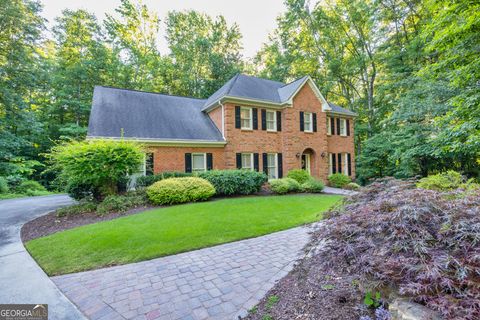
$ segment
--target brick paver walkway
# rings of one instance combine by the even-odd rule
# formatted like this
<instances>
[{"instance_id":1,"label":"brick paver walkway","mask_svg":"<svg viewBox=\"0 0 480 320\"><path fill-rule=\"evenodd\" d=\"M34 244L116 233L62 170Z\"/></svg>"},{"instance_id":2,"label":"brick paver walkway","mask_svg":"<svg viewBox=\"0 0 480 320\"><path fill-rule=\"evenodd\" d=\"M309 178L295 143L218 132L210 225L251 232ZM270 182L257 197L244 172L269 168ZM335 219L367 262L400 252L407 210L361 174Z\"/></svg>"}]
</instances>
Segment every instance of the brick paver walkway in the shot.
<instances>
[{"instance_id":1,"label":"brick paver walkway","mask_svg":"<svg viewBox=\"0 0 480 320\"><path fill-rule=\"evenodd\" d=\"M309 238L307 227L300 227L268 235L143 262L56 277L51 278L68 298L72 300L85 315L92 319L223 319L235 319L246 314L248 309L255 305L275 283L290 271L296 259L300 257L304 246Z\"/></svg>"}]
</instances>

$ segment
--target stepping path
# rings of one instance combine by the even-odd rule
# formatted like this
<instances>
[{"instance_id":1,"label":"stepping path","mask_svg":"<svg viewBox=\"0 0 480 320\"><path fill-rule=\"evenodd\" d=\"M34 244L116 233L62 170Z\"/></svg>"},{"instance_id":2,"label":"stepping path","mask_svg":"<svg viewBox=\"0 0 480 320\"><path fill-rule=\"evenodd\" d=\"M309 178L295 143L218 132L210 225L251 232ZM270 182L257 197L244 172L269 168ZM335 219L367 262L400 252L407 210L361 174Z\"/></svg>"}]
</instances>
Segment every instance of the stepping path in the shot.
<instances>
[{"instance_id":1,"label":"stepping path","mask_svg":"<svg viewBox=\"0 0 480 320\"><path fill-rule=\"evenodd\" d=\"M89 319L170 319L236 319L247 314L247 310L254 306L278 280L285 276L292 268L295 261L303 255L303 249L309 238L309 227L298 227L268 235L142 262L79 273L53 277L53 281L64 293Z\"/></svg>"}]
</instances>

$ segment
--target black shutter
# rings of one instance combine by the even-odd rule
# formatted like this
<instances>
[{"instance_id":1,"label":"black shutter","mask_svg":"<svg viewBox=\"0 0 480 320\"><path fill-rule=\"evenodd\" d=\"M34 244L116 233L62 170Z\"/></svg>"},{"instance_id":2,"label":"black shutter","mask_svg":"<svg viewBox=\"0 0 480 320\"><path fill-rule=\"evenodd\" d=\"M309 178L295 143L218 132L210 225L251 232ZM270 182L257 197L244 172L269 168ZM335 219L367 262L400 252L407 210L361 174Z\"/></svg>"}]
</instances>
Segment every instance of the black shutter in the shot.
<instances>
[{"instance_id":1,"label":"black shutter","mask_svg":"<svg viewBox=\"0 0 480 320\"><path fill-rule=\"evenodd\" d=\"M265 109L261 109L261 124L262 130L266 130L266 111Z\"/></svg>"},{"instance_id":2,"label":"black shutter","mask_svg":"<svg viewBox=\"0 0 480 320\"><path fill-rule=\"evenodd\" d=\"M213 157L212 153L208 153L206 154L207 164L207 170L212 170L213 168Z\"/></svg>"},{"instance_id":3,"label":"black shutter","mask_svg":"<svg viewBox=\"0 0 480 320\"><path fill-rule=\"evenodd\" d=\"M334 153L332 153L332 173L335 174L336 172L336 154Z\"/></svg>"},{"instance_id":4,"label":"black shutter","mask_svg":"<svg viewBox=\"0 0 480 320\"><path fill-rule=\"evenodd\" d=\"M253 124L253 130L258 130L258 110L257 108L253 108L252 110Z\"/></svg>"},{"instance_id":5,"label":"black shutter","mask_svg":"<svg viewBox=\"0 0 480 320\"><path fill-rule=\"evenodd\" d=\"M237 169L241 169L242 167L242 157L241 153L236 153L236 165Z\"/></svg>"},{"instance_id":6,"label":"black shutter","mask_svg":"<svg viewBox=\"0 0 480 320\"><path fill-rule=\"evenodd\" d=\"M277 131L281 131L282 127L281 112L282 111L277 111L276 114L277 127Z\"/></svg>"},{"instance_id":7,"label":"black shutter","mask_svg":"<svg viewBox=\"0 0 480 320\"><path fill-rule=\"evenodd\" d=\"M348 174L350 177L352 173L351 170L351 154L349 153L347 154L348 170Z\"/></svg>"},{"instance_id":8,"label":"black shutter","mask_svg":"<svg viewBox=\"0 0 480 320\"><path fill-rule=\"evenodd\" d=\"M235 106L235 128L241 129L241 125L240 106Z\"/></svg>"},{"instance_id":9,"label":"black shutter","mask_svg":"<svg viewBox=\"0 0 480 320\"><path fill-rule=\"evenodd\" d=\"M278 178L282 178L283 176L283 158L282 153L278 153L277 155L278 169Z\"/></svg>"},{"instance_id":10,"label":"black shutter","mask_svg":"<svg viewBox=\"0 0 480 320\"><path fill-rule=\"evenodd\" d=\"M338 160L338 173L342 173L342 154L340 153L339 152L337 156Z\"/></svg>"},{"instance_id":11,"label":"black shutter","mask_svg":"<svg viewBox=\"0 0 480 320\"><path fill-rule=\"evenodd\" d=\"M300 131L304 131L304 112L300 112Z\"/></svg>"},{"instance_id":12,"label":"black shutter","mask_svg":"<svg viewBox=\"0 0 480 320\"><path fill-rule=\"evenodd\" d=\"M262 156L262 160L263 172L268 175L268 166L267 153L263 153Z\"/></svg>"},{"instance_id":13,"label":"black shutter","mask_svg":"<svg viewBox=\"0 0 480 320\"><path fill-rule=\"evenodd\" d=\"M313 132L317 132L317 114L315 113L313 113Z\"/></svg>"},{"instance_id":14,"label":"black shutter","mask_svg":"<svg viewBox=\"0 0 480 320\"><path fill-rule=\"evenodd\" d=\"M259 155L258 153L254 153L254 170L258 172L259 170Z\"/></svg>"},{"instance_id":15,"label":"black shutter","mask_svg":"<svg viewBox=\"0 0 480 320\"><path fill-rule=\"evenodd\" d=\"M340 118L337 118L337 135L341 135L340 126L340 120L341 122Z\"/></svg>"},{"instance_id":16,"label":"black shutter","mask_svg":"<svg viewBox=\"0 0 480 320\"><path fill-rule=\"evenodd\" d=\"M331 134L334 135L335 135L335 118L331 117L333 118L330 118L331 126Z\"/></svg>"},{"instance_id":17,"label":"black shutter","mask_svg":"<svg viewBox=\"0 0 480 320\"><path fill-rule=\"evenodd\" d=\"M185 172L189 173L192 172L192 154L190 153L185 153Z\"/></svg>"},{"instance_id":18,"label":"black shutter","mask_svg":"<svg viewBox=\"0 0 480 320\"><path fill-rule=\"evenodd\" d=\"M346 121L346 128L347 136L350 136L350 122L348 118Z\"/></svg>"}]
</instances>

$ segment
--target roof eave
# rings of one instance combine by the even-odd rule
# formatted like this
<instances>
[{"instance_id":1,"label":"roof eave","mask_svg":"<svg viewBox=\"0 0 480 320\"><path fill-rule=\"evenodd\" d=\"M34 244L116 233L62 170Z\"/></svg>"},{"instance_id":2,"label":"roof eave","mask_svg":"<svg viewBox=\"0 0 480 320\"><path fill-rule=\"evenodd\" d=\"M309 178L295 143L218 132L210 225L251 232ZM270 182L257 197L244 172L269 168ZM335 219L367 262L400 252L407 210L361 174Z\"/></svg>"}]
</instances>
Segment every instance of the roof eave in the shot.
<instances>
[{"instance_id":1,"label":"roof eave","mask_svg":"<svg viewBox=\"0 0 480 320\"><path fill-rule=\"evenodd\" d=\"M132 141L136 142L150 146L166 146L197 147L223 147L228 143L225 141L216 141L196 139L162 139L148 138L126 137L115 137L93 136L87 136L86 139L89 140L101 139L110 140L121 140Z\"/></svg>"},{"instance_id":2,"label":"roof eave","mask_svg":"<svg viewBox=\"0 0 480 320\"><path fill-rule=\"evenodd\" d=\"M280 109L284 108L292 104L291 100L279 103L271 101L258 99L254 99L227 95L222 97L203 109L204 112L209 112L225 102L242 103L246 103L250 105L267 106Z\"/></svg>"}]
</instances>

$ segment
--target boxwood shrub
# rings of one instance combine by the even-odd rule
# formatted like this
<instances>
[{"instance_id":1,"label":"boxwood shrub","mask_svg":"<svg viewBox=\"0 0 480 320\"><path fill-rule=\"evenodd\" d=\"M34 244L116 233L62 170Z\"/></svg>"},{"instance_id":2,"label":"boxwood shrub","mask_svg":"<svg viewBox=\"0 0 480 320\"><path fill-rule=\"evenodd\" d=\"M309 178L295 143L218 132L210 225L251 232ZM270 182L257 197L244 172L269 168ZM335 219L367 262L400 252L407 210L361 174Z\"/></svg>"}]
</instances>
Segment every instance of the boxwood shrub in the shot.
<instances>
[{"instance_id":1,"label":"boxwood shrub","mask_svg":"<svg viewBox=\"0 0 480 320\"><path fill-rule=\"evenodd\" d=\"M341 173L336 173L328 176L329 183L331 187L342 188L351 182L352 182L350 178L346 175Z\"/></svg>"},{"instance_id":2,"label":"boxwood shrub","mask_svg":"<svg viewBox=\"0 0 480 320\"><path fill-rule=\"evenodd\" d=\"M306 181L301 185L301 188L303 192L316 193L320 193L322 192L324 188L324 184L323 182L319 180L310 179Z\"/></svg>"},{"instance_id":3,"label":"boxwood shrub","mask_svg":"<svg viewBox=\"0 0 480 320\"><path fill-rule=\"evenodd\" d=\"M199 173L198 176L207 180L215 187L217 195L229 196L230 195L246 195L255 193L259 191L264 183L267 181L267 177L264 173L246 170L213 170Z\"/></svg>"},{"instance_id":4,"label":"boxwood shrub","mask_svg":"<svg viewBox=\"0 0 480 320\"><path fill-rule=\"evenodd\" d=\"M269 181L270 187L273 192L279 194L285 194L291 192L297 192L301 190L301 186L300 185L296 180L289 178L284 178L280 179L274 179Z\"/></svg>"},{"instance_id":5,"label":"boxwood shrub","mask_svg":"<svg viewBox=\"0 0 480 320\"><path fill-rule=\"evenodd\" d=\"M295 170L290 170L287 175L287 177L295 180L299 183L302 184L312 179L311 175L305 170L301 169L293 169Z\"/></svg>"},{"instance_id":6,"label":"boxwood shrub","mask_svg":"<svg viewBox=\"0 0 480 320\"><path fill-rule=\"evenodd\" d=\"M210 182L202 178L196 177L185 177L181 178L172 178L159 181L148 187L146 192L149 199L152 203L159 205L165 205L181 203L207 200L215 194L215 188Z\"/></svg>"},{"instance_id":7,"label":"boxwood shrub","mask_svg":"<svg viewBox=\"0 0 480 320\"><path fill-rule=\"evenodd\" d=\"M138 177L136 181L136 186L139 187L147 187L158 181L160 181L169 178L188 177L192 176L192 173L179 172L175 171L170 171L172 172L163 172L158 174L145 176Z\"/></svg>"}]
</instances>

